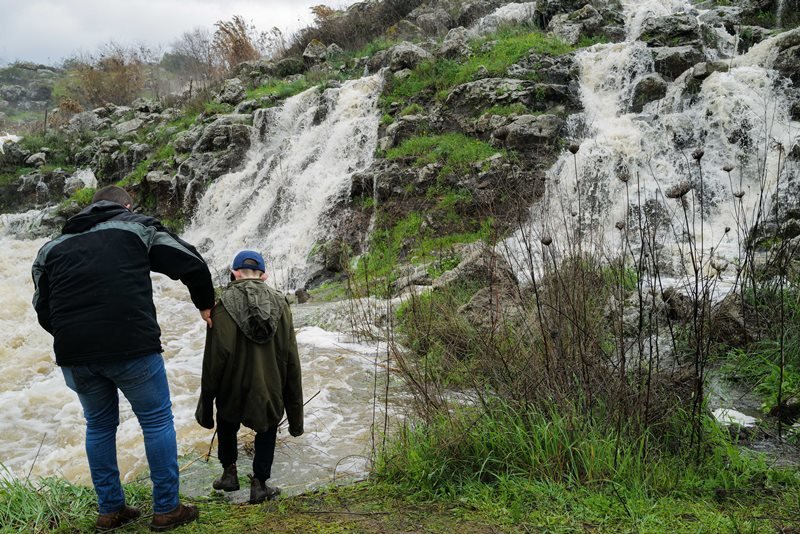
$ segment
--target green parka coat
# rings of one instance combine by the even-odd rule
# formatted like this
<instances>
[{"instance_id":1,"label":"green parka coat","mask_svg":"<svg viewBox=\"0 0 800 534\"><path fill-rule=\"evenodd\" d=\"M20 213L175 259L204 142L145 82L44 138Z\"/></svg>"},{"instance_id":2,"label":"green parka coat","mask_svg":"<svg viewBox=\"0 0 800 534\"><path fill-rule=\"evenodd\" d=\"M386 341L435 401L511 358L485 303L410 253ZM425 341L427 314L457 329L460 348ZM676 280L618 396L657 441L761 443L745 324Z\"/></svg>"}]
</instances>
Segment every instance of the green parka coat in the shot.
<instances>
[{"instance_id":1,"label":"green parka coat","mask_svg":"<svg viewBox=\"0 0 800 534\"><path fill-rule=\"evenodd\" d=\"M196 412L196 418L201 427L214 428L213 405L215 399L219 418L228 422L239 423L258 432L262 432L280 423L285 409L291 435L298 436L303 433L303 400L300 364L290 308L286 298L261 280L244 279L232 282L225 288L211 315L213 327L207 330L201 382L201 393Z\"/></svg>"}]
</instances>

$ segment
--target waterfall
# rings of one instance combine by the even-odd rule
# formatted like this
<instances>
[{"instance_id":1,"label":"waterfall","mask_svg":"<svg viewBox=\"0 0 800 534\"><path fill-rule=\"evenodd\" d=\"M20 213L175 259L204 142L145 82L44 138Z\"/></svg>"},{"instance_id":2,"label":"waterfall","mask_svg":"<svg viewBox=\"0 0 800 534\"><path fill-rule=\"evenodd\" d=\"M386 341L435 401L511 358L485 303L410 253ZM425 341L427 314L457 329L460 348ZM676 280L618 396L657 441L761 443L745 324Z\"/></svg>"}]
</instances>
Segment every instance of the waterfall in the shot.
<instances>
[{"instance_id":1,"label":"waterfall","mask_svg":"<svg viewBox=\"0 0 800 534\"><path fill-rule=\"evenodd\" d=\"M659 243L666 248L676 244L678 249L666 249L663 256L674 260L675 276L687 272L680 250L691 238L708 258L710 254L735 261L744 236L730 229L740 228L743 220L734 195L744 193L741 204L745 214L752 214L760 200L760 185L774 186L779 171L786 177L792 170L779 162L778 143L790 150L800 126L791 120L784 89L768 66L775 39L755 47L748 54L731 60L726 67L703 78L692 78L692 68L672 83L664 99L647 104L641 114L629 113L627 106L638 80L653 69L652 51L636 40L646 19L691 10L690 4L673 0L623 0L629 38L623 43L594 45L577 53L583 112L570 118L567 129L576 153L565 150L549 171L545 199L531 208L532 225L505 242L516 265L528 265L525 242L538 242L543 235L552 238L554 249L563 251L577 242L604 254L618 249L626 232L635 241L639 214L667 219L660 228ZM689 227L685 228L681 202L667 198L667 191L684 181L691 185ZM729 173L722 169L729 165L735 168Z\"/></svg>"},{"instance_id":2,"label":"waterfall","mask_svg":"<svg viewBox=\"0 0 800 534\"><path fill-rule=\"evenodd\" d=\"M783 17L785 10L785 0L777 0L776 13L776 19L775 28L783 28Z\"/></svg>"},{"instance_id":3,"label":"waterfall","mask_svg":"<svg viewBox=\"0 0 800 534\"><path fill-rule=\"evenodd\" d=\"M379 116L377 102L384 77L377 75L343 83L341 87L321 90L314 88L290 98L279 108L260 110L255 116L253 141L242 169L222 176L209 186L186 233L187 241L200 244L205 257L217 269L224 269L236 251L245 248L254 248L265 253L272 283L278 287L289 288L303 284L309 272L309 256L316 245L329 237L326 217L336 204L348 194L352 175L368 167L372 161L376 147Z\"/></svg>"}]
</instances>

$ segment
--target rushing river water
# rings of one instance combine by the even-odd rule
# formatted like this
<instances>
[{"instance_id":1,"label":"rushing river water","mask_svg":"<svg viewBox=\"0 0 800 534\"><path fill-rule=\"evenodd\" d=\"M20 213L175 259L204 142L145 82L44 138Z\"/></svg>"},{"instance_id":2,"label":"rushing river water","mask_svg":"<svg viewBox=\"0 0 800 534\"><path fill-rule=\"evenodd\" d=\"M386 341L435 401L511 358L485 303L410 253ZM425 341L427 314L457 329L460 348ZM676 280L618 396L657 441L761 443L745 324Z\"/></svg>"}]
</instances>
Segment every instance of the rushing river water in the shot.
<instances>
[{"instance_id":1,"label":"rushing river water","mask_svg":"<svg viewBox=\"0 0 800 534\"><path fill-rule=\"evenodd\" d=\"M85 425L76 395L67 388L52 355L52 338L39 326L30 302L33 290L29 268L43 240L18 240L4 235L0 237L0 290L4 296L0 314L0 374L3 383L0 392L0 461L14 477L60 476L75 482L90 483L83 442ZM377 343L351 343L341 334L313 326L313 322L337 323L337 304L307 304L293 307L302 366L305 398L315 397L306 406L306 435L294 439L282 428L272 478L291 492L332 481L335 468L337 479L364 476L371 443L373 417L378 418L382 429L383 407L379 401L374 413L375 358L384 359L385 347ZM204 338L204 328L184 286L161 275L153 275L154 290L178 436L179 452L185 463L207 453L213 432L199 427L193 419L199 386ZM118 439L119 463L125 482L141 477L146 464L140 429L127 402L123 398ZM243 474L251 468L244 458L240 462ZM377 372L380 384L386 378L379 367ZM347 324L340 319L338 323L343 330Z\"/></svg>"}]
</instances>

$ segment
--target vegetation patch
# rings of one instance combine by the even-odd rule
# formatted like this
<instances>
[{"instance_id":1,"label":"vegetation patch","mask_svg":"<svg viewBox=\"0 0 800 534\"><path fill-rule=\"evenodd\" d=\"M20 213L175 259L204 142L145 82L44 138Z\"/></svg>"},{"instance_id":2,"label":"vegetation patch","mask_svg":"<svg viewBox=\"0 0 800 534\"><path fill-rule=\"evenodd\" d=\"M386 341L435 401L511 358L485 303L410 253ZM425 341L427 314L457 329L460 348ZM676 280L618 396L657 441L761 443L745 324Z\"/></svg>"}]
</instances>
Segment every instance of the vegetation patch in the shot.
<instances>
[{"instance_id":1,"label":"vegetation patch","mask_svg":"<svg viewBox=\"0 0 800 534\"><path fill-rule=\"evenodd\" d=\"M405 140L400 146L387 150L386 159L414 158L414 165L420 167L432 163L438 163L442 165L439 176L444 176L456 173L468 173L472 164L485 160L496 153L505 154L505 151L496 149L487 143L460 133L450 133L440 135L415 137Z\"/></svg>"}]
</instances>

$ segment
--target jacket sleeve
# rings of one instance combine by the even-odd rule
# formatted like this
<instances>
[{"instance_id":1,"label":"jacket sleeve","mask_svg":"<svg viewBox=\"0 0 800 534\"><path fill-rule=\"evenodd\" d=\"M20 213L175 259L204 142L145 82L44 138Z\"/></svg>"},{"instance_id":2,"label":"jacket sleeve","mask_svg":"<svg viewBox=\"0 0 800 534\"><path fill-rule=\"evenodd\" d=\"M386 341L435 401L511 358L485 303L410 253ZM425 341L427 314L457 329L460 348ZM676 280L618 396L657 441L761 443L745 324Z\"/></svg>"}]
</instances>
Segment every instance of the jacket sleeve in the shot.
<instances>
[{"instance_id":1,"label":"jacket sleeve","mask_svg":"<svg viewBox=\"0 0 800 534\"><path fill-rule=\"evenodd\" d=\"M148 225L155 229L155 234L150 247L149 255L152 270L166 275L175 280L179 279L187 286L193 303L199 309L210 309L214 304L214 290L209 269L205 261L195 248L165 228L158 220L150 218Z\"/></svg>"},{"instance_id":2,"label":"jacket sleeve","mask_svg":"<svg viewBox=\"0 0 800 534\"><path fill-rule=\"evenodd\" d=\"M207 330L203 360L200 395L195 415L197 422L202 426L209 429L214 427L213 408L215 399L218 395L220 386L224 375L227 362L234 350L236 337L236 326L221 303L216 305L212 312L213 328Z\"/></svg>"},{"instance_id":3,"label":"jacket sleeve","mask_svg":"<svg viewBox=\"0 0 800 534\"><path fill-rule=\"evenodd\" d=\"M286 381L283 391L283 398L291 435L297 437L304 433L303 399L301 369L291 311L287 302L281 318L281 327L286 337L287 367L287 374Z\"/></svg>"},{"instance_id":4,"label":"jacket sleeve","mask_svg":"<svg viewBox=\"0 0 800 534\"><path fill-rule=\"evenodd\" d=\"M40 325L48 332L52 334L52 328L50 320L50 297L49 278L45 269L43 252L42 254L41 250L32 267L32 276L35 289L32 302L34 308L37 314L37 319Z\"/></svg>"}]
</instances>

